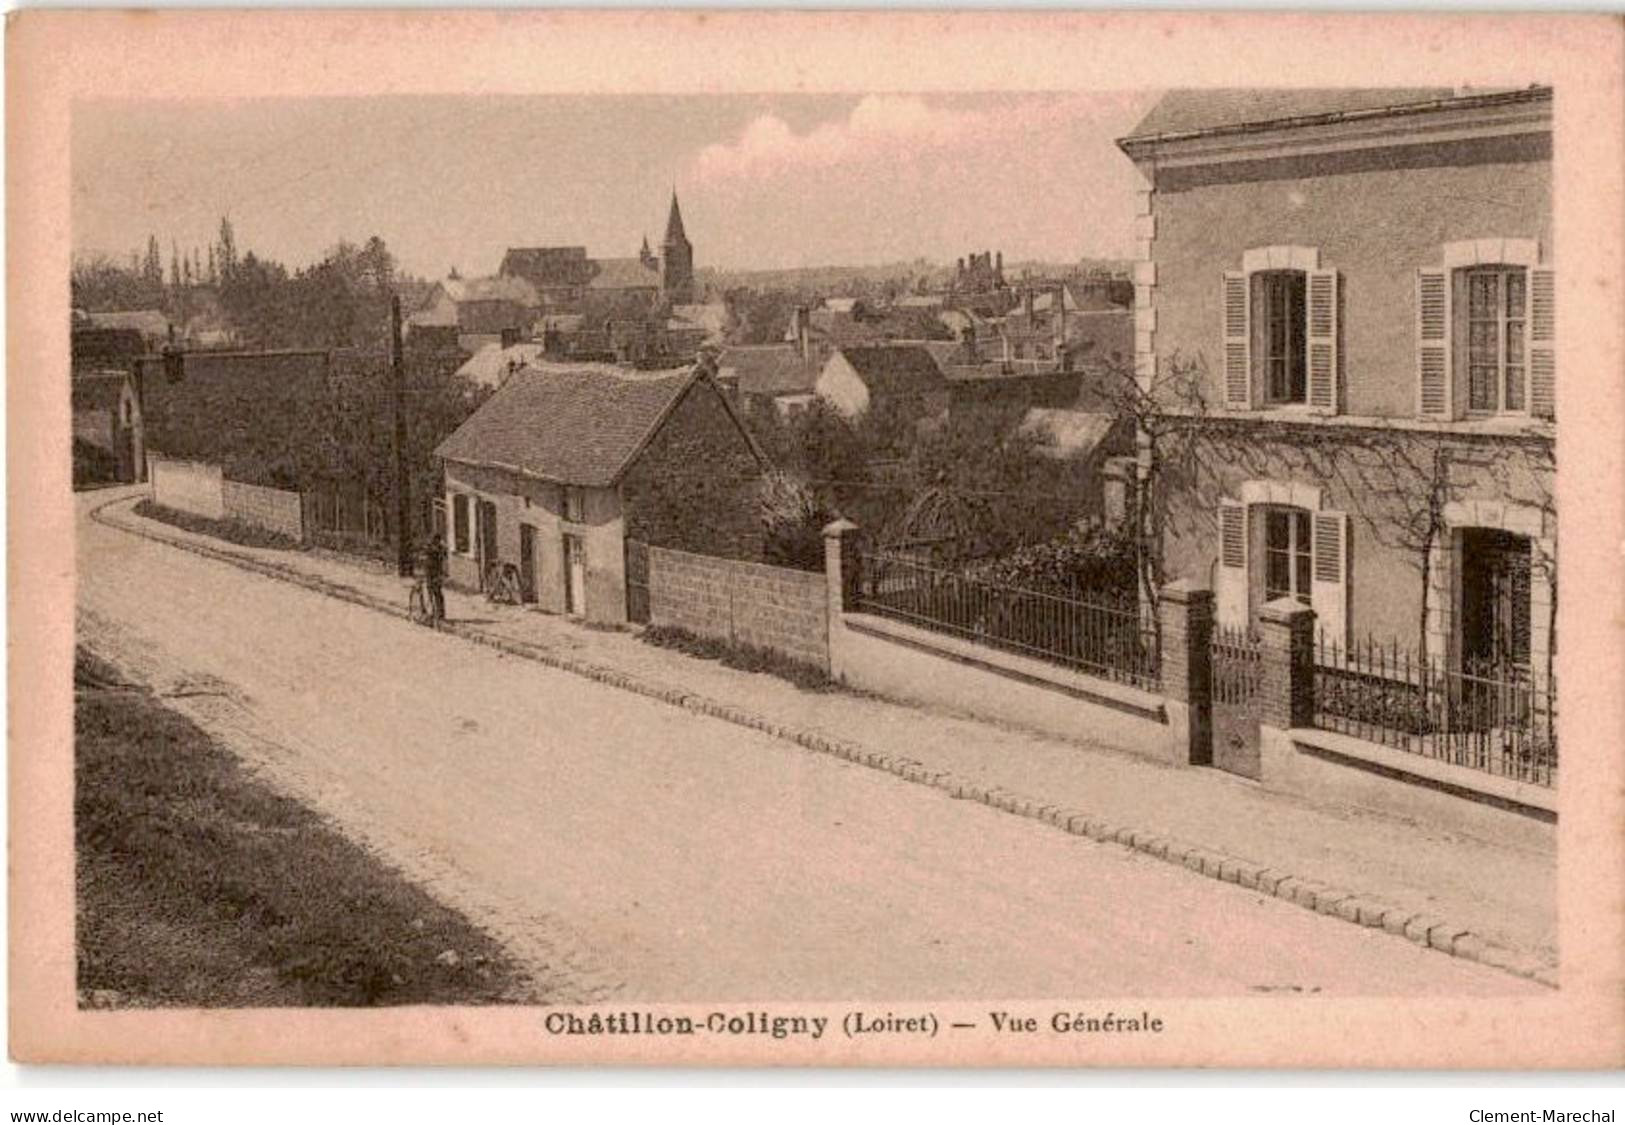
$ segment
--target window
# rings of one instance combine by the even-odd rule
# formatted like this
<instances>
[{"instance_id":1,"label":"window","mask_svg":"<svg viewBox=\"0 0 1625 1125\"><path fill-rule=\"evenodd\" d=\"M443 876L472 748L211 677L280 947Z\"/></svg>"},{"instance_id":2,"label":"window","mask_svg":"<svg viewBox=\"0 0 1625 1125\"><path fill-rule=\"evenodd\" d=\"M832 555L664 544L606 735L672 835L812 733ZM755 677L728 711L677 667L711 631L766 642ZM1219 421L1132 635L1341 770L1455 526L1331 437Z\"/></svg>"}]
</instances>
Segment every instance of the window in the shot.
<instances>
[{"instance_id":1,"label":"window","mask_svg":"<svg viewBox=\"0 0 1625 1125\"><path fill-rule=\"evenodd\" d=\"M1266 404L1301 403L1306 402L1305 295L1305 274L1299 271L1279 270L1252 274L1253 330L1256 338L1254 363Z\"/></svg>"},{"instance_id":2,"label":"window","mask_svg":"<svg viewBox=\"0 0 1625 1125\"><path fill-rule=\"evenodd\" d=\"M1522 267L1489 266L1457 271L1457 288L1466 298L1459 304L1457 354L1465 358L1468 387L1468 410L1475 413L1520 412L1525 409L1527 294L1526 270Z\"/></svg>"},{"instance_id":3,"label":"window","mask_svg":"<svg viewBox=\"0 0 1625 1125\"><path fill-rule=\"evenodd\" d=\"M453 495L453 540L454 550L461 555L469 553L471 544L470 527L470 504L468 495L458 493Z\"/></svg>"},{"instance_id":4,"label":"window","mask_svg":"<svg viewBox=\"0 0 1625 1125\"><path fill-rule=\"evenodd\" d=\"M1309 513L1305 510L1272 508L1265 511L1264 528L1264 602L1291 596L1306 604L1311 603L1311 549Z\"/></svg>"},{"instance_id":5,"label":"window","mask_svg":"<svg viewBox=\"0 0 1625 1125\"><path fill-rule=\"evenodd\" d=\"M584 495L581 489L574 487L566 486L563 491L564 519L569 522L578 523L584 522Z\"/></svg>"},{"instance_id":6,"label":"window","mask_svg":"<svg viewBox=\"0 0 1625 1125\"><path fill-rule=\"evenodd\" d=\"M1526 414L1541 418L1554 417L1555 367L1555 273L1541 262L1538 243L1533 239L1490 238L1444 244L1442 267L1423 267L1416 272L1417 412L1420 417L1444 420L1501 414Z\"/></svg>"},{"instance_id":7,"label":"window","mask_svg":"<svg viewBox=\"0 0 1625 1125\"><path fill-rule=\"evenodd\" d=\"M1279 246L1251 249L1243 255L1243 270L1224 272L1221 308L1223 328L1223 398L1226 409L1244 410L1275 406L1304 407L1319 413L1336 414L1342 407L1340 347L1340 279L1336 270L1320 267L1319 251L1313 247Z\"/></svg>"}]
</instances>

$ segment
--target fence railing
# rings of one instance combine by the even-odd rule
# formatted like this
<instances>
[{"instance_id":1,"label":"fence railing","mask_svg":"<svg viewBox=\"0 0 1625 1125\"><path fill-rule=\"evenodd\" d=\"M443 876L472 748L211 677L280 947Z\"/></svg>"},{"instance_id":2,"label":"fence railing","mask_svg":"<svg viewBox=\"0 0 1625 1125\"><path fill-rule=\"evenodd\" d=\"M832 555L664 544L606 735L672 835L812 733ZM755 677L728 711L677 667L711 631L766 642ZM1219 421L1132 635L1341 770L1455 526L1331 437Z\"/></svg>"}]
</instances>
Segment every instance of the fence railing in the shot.
<instances>
[{"instance_id":1,"label":"fence railing","mask_svg":"<svg viewBox=\"0 0 1625 1125\"><path fill-rule=\"evenodd\" d=\"M1476 661L1454 664L1418 657L1397 645L1369 641L1345 647L1322 640L1315 645L1315 725L1443 762L1542 786L1555 786L1557 771L1555 683L1549 675L1536 679L1525 666Z\"/></svg>"},{"instance_id":2,"label":"fence railing","mask_svg":"<svg viewBox=\"0 0 1625 1125\"><path fill-rule=\"evenodd\" d=\"M1212 699L1215 703L1239 705L1251 702L1262 682L1263 661L1260 636L1246 629L1215 624L1210 643L1210 668Z\"/></svg>"},{"instance_id":3,"label":"fence railing","mask_svg":"<svg viewBox=\"0 0 1625 1125\"><path fill-rule=\"evenodd\" d=\"M360 489L323 487L318 486L302 492L302 514L307 535L322 545L350 551L375 552L392 542L391 522L386 507Z\"/></svg>"},{"instance_id":4,"label":"fence railing","mask_svg":"<svg viewBox=\"0 0 1625 1125\"><path fill-rule=\"evenodd\" d=\"M1007 651L1068 667L1097 677L1150 690L1160 688L1158 631L1133 600L1071 598L987 582L908 558L880 553L862 555L854 608Z\"/></svg>"}]
</instances>

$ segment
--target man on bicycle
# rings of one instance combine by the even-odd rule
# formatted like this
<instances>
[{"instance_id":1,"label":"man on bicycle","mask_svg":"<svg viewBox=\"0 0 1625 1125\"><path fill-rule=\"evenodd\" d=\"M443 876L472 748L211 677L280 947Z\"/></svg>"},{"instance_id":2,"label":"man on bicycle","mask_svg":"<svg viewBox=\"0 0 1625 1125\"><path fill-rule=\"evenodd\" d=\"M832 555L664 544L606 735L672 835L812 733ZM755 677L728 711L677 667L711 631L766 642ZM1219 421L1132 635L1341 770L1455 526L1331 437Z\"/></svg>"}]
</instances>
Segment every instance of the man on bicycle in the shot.
<instances>
[{"instance_id":1,"label":"man on bicycle","mask_svg":"<svg viewBox=\"0 0 1625 1125\"><path fill-rule=\"evenodd\" d=\"M421 570L428 591L432 617L436 624L445 620L445 606L443 588L446 558L444 539L437 531L426 544L421 551Z\"/></svg>"}]
</instances>

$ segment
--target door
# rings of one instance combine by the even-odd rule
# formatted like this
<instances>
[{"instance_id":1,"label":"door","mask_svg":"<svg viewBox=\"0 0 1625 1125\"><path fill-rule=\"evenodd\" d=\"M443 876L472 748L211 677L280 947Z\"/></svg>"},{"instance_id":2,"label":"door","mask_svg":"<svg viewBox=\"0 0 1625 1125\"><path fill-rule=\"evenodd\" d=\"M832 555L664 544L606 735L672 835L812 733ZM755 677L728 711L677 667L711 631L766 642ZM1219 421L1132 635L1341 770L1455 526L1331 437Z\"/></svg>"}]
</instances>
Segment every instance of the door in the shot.
<instances>
[{"instance_id":1,"label":"door","mask_svg":"<svg viewBox=\"0 0 1625 1125\"><path fill-rule=\"evenodd\" d=\"M1528 667L1530 644L1530 574L1531 546L1529 538L1493 529L1467 529L1462 532L1462 560L1460 653L1466 670L1503 670Z\"/></svg>"},{"instance_id":2,"label":"door","mask_svg":"<svg viewBox=\"0 0 1625 1125\"><path fill-rule=\"evenodd\" d=\"M564 535L564 545L566 588L566 612L573 616L582 616L585 611L585 585L586 581L584 551L584 544L580 537L573 535Z\"/></svg>"},{"instance_id":3,"label":"door","mask_svg":"<svg viewBox=\"0 0 1625 1125\"><path fill-rule=\"evenodd\" d=\"M536 528L527 524L520 524L520 595L523 603L534 604L538 599L535 562L535 542Z\"/></svg>"},{"instance_id":4,"label":"door","mask_svg":"<svg viewBox=\"0 0 1625 1125\"><path fill-rule=\"evenodd\" d=\"M498 560L496 507L493 501L481 500L478 504L478 527L480 551L480 572L482 589L490 576L492 565Z\"/></svg>"},{"instance_id":5,"label":"door","mask_svg":"<svg viewBox=\"0 0 1625 1125\"><path fill-rule=\"evenodd\" d=\"M649 548L646 543L628 538L625 542L625 572L628 621L635 624L646 624L649 620Z\"/></svg>"}]
</instances>

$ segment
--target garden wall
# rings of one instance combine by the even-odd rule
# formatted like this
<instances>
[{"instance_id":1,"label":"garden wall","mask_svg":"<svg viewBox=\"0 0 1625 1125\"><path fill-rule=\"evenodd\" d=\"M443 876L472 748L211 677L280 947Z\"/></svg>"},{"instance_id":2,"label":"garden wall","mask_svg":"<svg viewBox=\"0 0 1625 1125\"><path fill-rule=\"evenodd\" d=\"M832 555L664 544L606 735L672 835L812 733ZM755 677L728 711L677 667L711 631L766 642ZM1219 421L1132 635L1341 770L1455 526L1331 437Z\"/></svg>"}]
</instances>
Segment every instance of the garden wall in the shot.
<instances>
[{"instance_id":1,"label":"garden wall","mask_svg":"<svg viewBox=\"0 0 1625 1125\"><path fill-rule=\"evenodd\" d=\"M696 635L768 649L823 670L829 670L828 595L823 574L651 547L649 551L649 593L650 625L682 628Z\"/></svg>"},{"instance_id":2,"label":"garden wall","mask_svg":"<svg viewBox=\"0 0 1625 1125\"><path fill-rule=\"evenodd\" d=\"M222 469L218 466L199 462L172 460L149 456L149 477L153 502L162 507L209 519L220 520L225 518Z\"/></svg>"}]
</instances>

